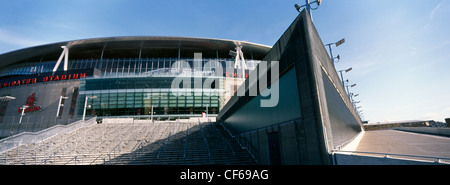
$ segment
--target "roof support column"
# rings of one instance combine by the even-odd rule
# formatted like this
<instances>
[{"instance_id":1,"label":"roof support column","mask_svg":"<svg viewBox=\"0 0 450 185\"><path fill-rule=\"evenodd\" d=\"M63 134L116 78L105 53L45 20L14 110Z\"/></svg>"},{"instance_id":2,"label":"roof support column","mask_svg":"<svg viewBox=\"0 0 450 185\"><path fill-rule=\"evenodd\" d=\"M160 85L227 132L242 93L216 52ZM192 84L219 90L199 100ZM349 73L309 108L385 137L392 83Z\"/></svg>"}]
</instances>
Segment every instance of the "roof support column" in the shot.
<instances>
[{"instance_id":1,"label":"roof support column","mask_svg":"<svg viewBox=\"0 0 450 185\"><path fill-rule=\"evenodd\" d=\"M67 71L68 69L68 60L69 50L67 46L61 46L62 49L63 47L63 51L60 56L56 64L55 65L54 69L53 67L53 72L57 72L56 71L58 68L64 56L64 71Z\"/></svg>"}]
</instances>

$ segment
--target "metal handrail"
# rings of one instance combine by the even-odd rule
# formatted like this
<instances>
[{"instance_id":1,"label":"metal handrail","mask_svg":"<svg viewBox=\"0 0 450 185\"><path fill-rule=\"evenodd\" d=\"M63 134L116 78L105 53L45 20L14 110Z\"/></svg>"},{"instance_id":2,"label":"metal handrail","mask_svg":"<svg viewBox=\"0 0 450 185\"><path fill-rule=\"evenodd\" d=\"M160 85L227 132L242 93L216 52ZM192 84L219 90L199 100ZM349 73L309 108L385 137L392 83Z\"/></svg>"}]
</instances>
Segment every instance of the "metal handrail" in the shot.
<instances>
[{"instance_id":1,"label":"metal handrail","mask_svg":"<svg viewBox=\"0 0 450 185\"><path fill-rule=\"evenodd\" d=\"M246 142L246 146L244 147L241 143L240 138L242 137L238 136L238 138L232 134L230 130L223 125L223 122L219 121L218 122L222 127L223 129L227 131L230 136L237 141L237 142L241 147L243 149L247 150L248 152L257 163L258 163L258 158L257 160L254 154L255 152L256 154L256 150L251 144L250 142L250 149L248 148L249 142L246 138L244 138L242 139Z\"/></svg>"},{"instance_id":2,"label":"metal handrail","mask_svg":"<svg viewBox=\"0 0 450 185\"><path fill-rule=\"evenodd\" d=\"M215 127L216 132L217 132L219 137L220 137L222 141L224 141L226 145L231 151L234 157L235 153L235 152L233 148L233 146L232 148L228 140L228 139L225 138L219 129L215 126L214 129Z\"/></svg>"},{"instance_id":3,"label":"metal handrail","mask_svg":"<svg viewBox=\"0 0 450 185\"><path fill-rule=\"evenodd\" d=\"M349 153L356 154L354 153L369 154L383 155L386 157L384 158L389 158L391 156L409 157L419 158L432 159L436 159L435 162L441 163L441 160L450 160L450 158L440 157L426 156L414 155L404 154L386 153L372 152L354 151L336 150L331 151L334 153L342 152L347 153Z\"/></svg>"},{"instance_id":4,"label":"metal handrail","mask_svg":"<svg viewBox=\"0 0 450 185\"><path fill-rule=\"evenodd\" d=\"M187 142L189 134L190 124L188 121L189 125L188 123L188 128L186 130L185 142L184 151L184 158L186 158L187 150Z\"/></svg>"},{"instance_id":5,"label":"metal handrail","mask_svg":"<svg viewBox=\"0 0 450 185\"><path fill-rule=\"evenodd\" d=\"M64 164L68 165L66 164L69 164L73 159L75 163L75 165L77 165L77 161L78 155L74 156L73 158L70 159L72 160L70 160Z\"/></svg>"},{"instance_id":6,"label":"metal handrail","mask_svg":"<svg viewBox=\"0 0 450 185\"><path fill-rule=\"evenodd\" d=\"M199 124L203 138L205 145L205 147L208 153L209 158L210 156L210 152L209 147L205 134L201 123L200 122L200 118L199 120Z\"/></svg>"},{"instance_id":7,"label":"metal handrail","mask_svg":"<svg viewBox=\"0 0 450 185\"><path fill-rule=\"evenodd\" d=\"M90 126L96 123L96 117L89 120L83 121L79 120L70 124L66 125L56 125L45 129L38 132L23 132L19 134L8 137L0 140L0 153L6 152L9 150L22 145L31 143L35 143L46 140L54 136L72 132L78 129L83 127Z\"/></svg>"}]
</instances>

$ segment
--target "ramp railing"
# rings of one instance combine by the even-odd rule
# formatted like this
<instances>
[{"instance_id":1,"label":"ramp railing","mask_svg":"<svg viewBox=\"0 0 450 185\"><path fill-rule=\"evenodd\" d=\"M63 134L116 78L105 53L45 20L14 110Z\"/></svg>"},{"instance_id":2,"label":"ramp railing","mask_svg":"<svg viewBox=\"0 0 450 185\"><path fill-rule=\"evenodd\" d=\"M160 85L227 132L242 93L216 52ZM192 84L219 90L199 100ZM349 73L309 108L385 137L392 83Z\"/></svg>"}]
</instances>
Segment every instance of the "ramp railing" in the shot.
<instances>
[{"instance_id":1,"label":"ramp railing","mask_svg":"<svg viewBox=\"0 0 450 185\"><path fill-rule=\"evenodd\" d=\"M52 127L42 130L38 132L23 132L19 134L8 137L0 140L0 153L2 153L21 145L39 142L47 139L51 137L56 135L68 133L76 130L80 128L90 126L96 124L96 117L95 117L85 121L80 120L67 125L56 125Z\"/></svg>"}]
</instances>

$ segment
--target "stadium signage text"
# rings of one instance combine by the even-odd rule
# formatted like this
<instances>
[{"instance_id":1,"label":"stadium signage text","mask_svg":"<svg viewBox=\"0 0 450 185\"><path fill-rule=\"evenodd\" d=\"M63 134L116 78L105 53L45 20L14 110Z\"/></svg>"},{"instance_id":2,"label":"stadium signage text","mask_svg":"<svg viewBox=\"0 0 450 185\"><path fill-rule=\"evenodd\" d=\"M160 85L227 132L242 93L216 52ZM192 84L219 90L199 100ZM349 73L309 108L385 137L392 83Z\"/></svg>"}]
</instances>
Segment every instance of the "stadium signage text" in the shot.
<instances>
[{"instance_id":1,"label":"stadium signage text","mask_svg":"<svg viewBox=\"0 0 450 185\"><path fill-rule=\"evenodd\" d=\"M52 75L42 77L38 78L39 77L23 79L0 83L0 88L10 87L14 86L18 86L26 84L33 84L41 82L49 82L54 81L69 80L74 79L85 78L86 77L86 73L76 73L72 74L68 74Z\"/></svg>"}]
</instances>

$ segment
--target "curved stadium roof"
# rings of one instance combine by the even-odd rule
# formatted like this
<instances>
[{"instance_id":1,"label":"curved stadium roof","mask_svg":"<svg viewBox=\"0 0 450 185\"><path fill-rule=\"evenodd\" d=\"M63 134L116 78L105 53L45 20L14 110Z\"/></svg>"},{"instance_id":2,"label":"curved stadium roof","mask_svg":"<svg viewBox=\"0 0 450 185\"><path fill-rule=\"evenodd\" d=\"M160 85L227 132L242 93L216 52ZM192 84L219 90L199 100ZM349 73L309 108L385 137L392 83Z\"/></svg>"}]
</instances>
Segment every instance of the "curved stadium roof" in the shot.
<instances>
[{"instance_id":1,"label":"curved stadium roof","mask_svg":"<svg viewBox=\"0 0 450 185\"><path fill-rule=\"evenodd\" d=\"M180 55L183 58L193 58L194 52L202 52L203 58L230 58L229 50L234 50L236 41L221 39L204 38L182 37L163 37L141 36L136 36L132 37L111 37L87 39L61 42L31 47L10 52L0 55L0 67L7 66L13 64L25 62L34 62L54 60L58 59L62 51L61 46L69 46L69 59L100 59L103 54L103 58L139 58L140 55L143 58L176 58ZM241 42L245 58L260 60L267 54L271 47L264 45L246 42Z\"/></svg>"}]
</instances>

